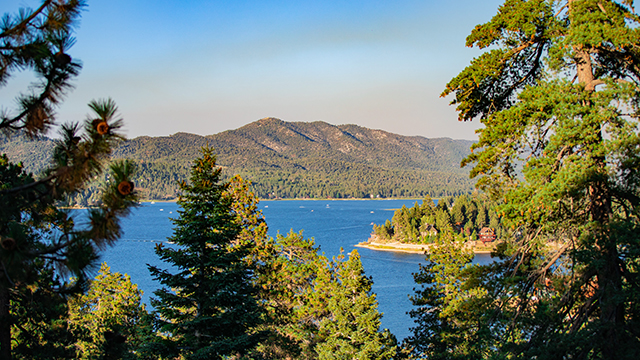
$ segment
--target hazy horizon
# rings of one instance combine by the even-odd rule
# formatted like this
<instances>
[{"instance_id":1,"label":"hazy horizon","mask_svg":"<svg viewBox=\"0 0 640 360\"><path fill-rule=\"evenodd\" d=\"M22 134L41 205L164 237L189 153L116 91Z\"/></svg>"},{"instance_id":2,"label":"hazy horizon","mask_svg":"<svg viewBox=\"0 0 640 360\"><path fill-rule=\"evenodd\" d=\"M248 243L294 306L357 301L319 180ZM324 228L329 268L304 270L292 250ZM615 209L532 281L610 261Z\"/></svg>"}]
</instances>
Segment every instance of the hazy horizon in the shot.
<instances>
[{"instance_id":1,"label":"hazy horizon","mask_svg":"<svg viewBox=\"0 0 640 360\"><path fill-rule=\"evenodd\" d=\"M75 82L76 86L59 109L58 123L82 120L88 111L86 104L92 99L112 97L119 105L127 136L167 136L180 132L209 135L237 128L268 116L291 122L323 121L333 125L352 124L402 135L474 140L479 123L460 123L449 98L438 97L446 83L464 68L480 51L465 47L465 38L476 25L491 20L500 1L479 2L464 0L451 2L402 0L391 3L380 1L188 1L89 1L76 32L77 43L68 53L83 62L83 70ZM0 91L0 107L10 109L17 93L26 90L30 74L17 74ZM15 14L20 6L37 7L37 0L5 0L0 7L0 12Z\"/></svg>"}]
</instances>

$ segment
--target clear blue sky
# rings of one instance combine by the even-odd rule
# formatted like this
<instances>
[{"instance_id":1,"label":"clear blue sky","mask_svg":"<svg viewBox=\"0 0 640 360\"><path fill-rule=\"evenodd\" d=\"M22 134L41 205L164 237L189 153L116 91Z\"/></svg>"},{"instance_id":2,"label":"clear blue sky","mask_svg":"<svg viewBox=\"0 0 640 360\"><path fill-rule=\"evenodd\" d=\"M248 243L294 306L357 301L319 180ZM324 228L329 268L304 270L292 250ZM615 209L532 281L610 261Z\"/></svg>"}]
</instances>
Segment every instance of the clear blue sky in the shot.
<instances>
[{"instance_id":1,"label":"clear blue sky","mask_svg":"<svg viewBox=\"0 0 640 360\"><path fill-rule=\"evenodd\" d=\"M476 139L474 132L480 123L458 123L454 107L448 105L450 99L438 97L446 83L480 53L465 46L465 38L475 25L490 20L502 0L422 0L369 1L353 0L229 1L181 0L89 0L76 35L77 42L69 54L83 62L83 70L75 83L76 87L59 110L59 122L83 119L87 112L86 104L93 98L113 97L126 123L126 134L130 137L145 135L159 136L182 132L206 135L237 128L264 117L275 117L288 121L325 121L332 124L355 124L406 135ZM18 75L0 91L0 106L10 106L16 93L25 89L28 75ZM37 7L39 0L1 0L0 13L15 12L21 6Z\"/></svg>"}]
</instances>

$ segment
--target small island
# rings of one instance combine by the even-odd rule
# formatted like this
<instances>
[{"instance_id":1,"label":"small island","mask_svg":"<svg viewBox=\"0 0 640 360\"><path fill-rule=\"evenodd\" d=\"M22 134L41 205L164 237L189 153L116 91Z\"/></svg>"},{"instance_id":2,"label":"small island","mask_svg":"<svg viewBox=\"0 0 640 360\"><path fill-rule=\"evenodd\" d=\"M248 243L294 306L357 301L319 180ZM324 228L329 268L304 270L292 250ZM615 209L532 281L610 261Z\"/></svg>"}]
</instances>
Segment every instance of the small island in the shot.
<instances>
[{"instance_id":1,"label":"small island","mask_svg":"<svg viewBox=\"0 0 640 360\"><path fill-rule=\"evenodd\" d=\"M478 193L444 198L435 201L427 196L420 205L417 201L412 208L403 207L395 211L392 219L381 225L373 225L373 231L368 241L359 243L355 246L376 250L419 253L429 252L429 248L442 232L451 231L466 238L466 245L476 253L489 253L494 250L501 237L505 232L501 225L500 216L496 213L494 203L489 200L487 196Z\"/></svg>"}]
</instances>

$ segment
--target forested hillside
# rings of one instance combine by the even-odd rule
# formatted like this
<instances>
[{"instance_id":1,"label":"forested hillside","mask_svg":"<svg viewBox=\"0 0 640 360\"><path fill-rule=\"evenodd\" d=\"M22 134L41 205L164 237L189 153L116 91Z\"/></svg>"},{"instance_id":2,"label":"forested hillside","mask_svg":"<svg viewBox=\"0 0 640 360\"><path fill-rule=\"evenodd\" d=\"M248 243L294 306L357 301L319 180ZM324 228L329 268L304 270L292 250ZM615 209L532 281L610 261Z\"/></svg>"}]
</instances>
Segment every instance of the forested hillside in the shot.
<instances>
[{"instance_id":1,"label":"forested hillside","mask_svg":"<svg viewBox=\"0 0 640 360\"><path fill-rule=\"evenodd\" d=\"M264 118L240 128L208 136L180 133L165 137L138 137L125 142L114 151L114 158L131 158L138 164L138 172L134 181L144 198L152 200L175 199L178 182L187 178L191 160L199 155L199 149L208 144L218 153L218 163L223 166L225 175L238 174L254 183L254 190L260 198L315 198L412 197L457 195L471 191L474 185L468 177L468 170L459 168L460 160L468 154L471 141L440 138L408 137L352 125L335 126L324 122L287 122L272 118ZM7 153L10 159L23 161L28 170L37 172L44 167L53 142L49 139L35 141L23 138L14 138L3 141L0 151ZM81 203L90 203L93 199L91 189L75 200Z\"/></svg>"}]
</instances>

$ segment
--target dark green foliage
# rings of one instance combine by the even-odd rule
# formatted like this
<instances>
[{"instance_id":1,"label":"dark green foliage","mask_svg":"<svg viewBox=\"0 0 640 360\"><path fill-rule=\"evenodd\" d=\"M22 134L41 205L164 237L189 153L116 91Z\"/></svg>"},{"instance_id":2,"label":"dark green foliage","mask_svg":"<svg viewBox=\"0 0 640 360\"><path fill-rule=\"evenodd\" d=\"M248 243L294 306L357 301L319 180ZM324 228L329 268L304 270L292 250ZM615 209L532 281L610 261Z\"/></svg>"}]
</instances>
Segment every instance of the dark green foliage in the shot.
<instances>
[{"instance_id":1,"label":"dark green foliage","mask_svg":"<svg viewBox=\"0 0 640 360\"><path fill-rule=\"evenodd\" d=\"M21 286L39 286L40 276L56 269L66 275L71 273L78 279L76 290L80 290L86 278L86 270L91 268L97 259L97 251L113 243L120 235L119 218L128 214L128 209L137 202L135 192L121 193L118 188L120 184L128 182L134 167L126 161L111 165L111 181L103 186L100 205L89 212L89 226L79 227L68 213L56 207L58 203L64 201L86 182L100 172L114 141L120 137L115 132L120 123L107 116L106 121L112 124L113 135L105 136L91 132L91 121L86 122L88 135L80 141L75 127L63 127L63 133L54 150L55 161L39 180L22 170L20 166L12 164L3 156L0 160L0 178L2 183L0 216L4 224L0 227L2 274L0 288L9 298L20 296ZM49 276L56 285L42 291L70 291L59 278ZM94 110L104 105L115 111L115 106L110 102L94 103ZM99 117L110 115L102 113Z\"/></svg>"},{"instance_id":2,"label":"dark green foliage","mask_svg":"<svg viewBox=\"0 0 640 360\"><path fill-rule=\"evenodd\" d=\"M37 177L18 164L11 163L6 155L0 156L0 358L69 358L73 339L66 325L66 296L84 289L88 272L96 265L98 251L115 242L120 234L119 219L128 214L130 208L138 202L131 180L133 164L125 160L110 165L109 181L100 185L97 206L88 213L88 218L80 224L67 212L57 207L78 194L89 182L102 175L114 148L125 138L119 133L122 126L115 104L111 99L90 102L91 115L81 124L62 124L56 141L45 141L47 155L29 157L41 165ZM43 1L38 9L21 9L16 16L6 14L0 24L0 86L6 85L11 76L20 71L30 71L36 79L27 93L17 95L15 108L3 110L0 114L0 130L7 137L15 136L34 139L44 136L54 126L55 110L71 87L71 81L79 73L80 65L66 53L74 42L72 33L85 2L76 0ZM68 283L69 277L76 277L73 285Z\"/></svg>"},{"instance_id":3,"label":"dark green foliage","mask_svg":"<svg viewBox=\"0 0 640 360\"><path fill-rule=\"evenodd\" d=\"M514 230L497 249L498 262L487 266L472 266L457 273L457 284L442 286L430 273L441 275L454 258L435 259L441 268L425 269L422 281L444 295L438 301L427 291L420 297L439 314L438 320L444 324L441 344L450 358L595 359L637 359L640 355L640 322L638 305L640 238L640 175L640 138L638 134L640 17L630 1L580 0L554 1L532 0L507 0L490 22L476 27L467 39L467 45L488 49L447 85L444 95L454 93L461 120L479 118L486 126L479 131L480 139L463 163L475 164L470 174L479 177L478 185L504 204L499 207L503 223ZM416 332L415 342L429 344L428 331ZM431 324L428 308L418 317Z\"/></svg>"},{"instance_id":4,"label":"dark green foliage","mask_svg":"<svg viewBox=\"0 0 640 360\"><path fill-rule=\"evenodd\" d=\"M396 338L387 330L380 332L380 320L382 316L377 310L377 301L371 292L372 280L366 277L358 252L354 250L346 261L340 258L331 265L332 278L325 278L325 274L319 275L315 293L325 293L327 297L325 306L328 315L319 322L318 337L323 340L317 344L318 359L392 359L396 354Z\"/></svg>"},{"instance_id":5,"label":"dark green foliage","mask_svg":"<svg viewBox=\"0 0 640 360\"><path fill-rule=\"evenodd\" d=\"M409 313L417 325L412 329L413 335L405 340L404 349L417 358L440 359L484 359L490 350L481 335L486 333L483 322L494 314L486 311L482 306L487 304L465 302L465 298L478 296L477 289L462 286L467 272L473 270L467 266L473 258L473 254L465 244L466 240L460 235L447 230L434 241L434 245L427 254L427 265L421 265L420 271L414 275L416 283L421 286L411 299L416 308Z\"/></svg>"},{"instance_id":6,"label":"dark green foliage","mask_svg":"<svg viewBox=\"0 0 640 360\"><path fill-rule=\"evenodd\" d=\"M166 342L167 354L184 356L189 359L208 359L250 353L260 338L251 331L259 324L261 311L257 303L257 290L252 282L254 268L245 260L255 247L253 239L241 236L243 225L234 214L233 197L226 194L230 183L221 181L220 172L211 149L204 148L200 159L195 160L191 173L190 184L183 182L180 186L181 192L178 203L181 207L179 218L174 219L174 234L170 239L176 246L158 246L156 252L161 259L171 265L174 270L162 270L156 267L150 267L151 274L165 287L155 292L156 298L151 301L158 313L161 331L171 335Z\"/></svg>"},{"instance_id":7,"label":"dark green foliage","mask_svg":"<svg viewBox=\"0 0 640 360\"><path fill-rule=\"evenodd\" d=\"M12 350L14 359L65 359L74 358L75 354L74 344L77 339L68 328L68 312L67 299L59 288L61 282L51 269L40 266L31 270L38 272L31 283L17 284L11 291L9 307L10 311L10 318L9 322L12 326L11 335L14 343Z\"/></svg>"}]
</instances>

